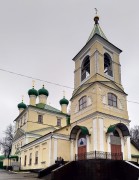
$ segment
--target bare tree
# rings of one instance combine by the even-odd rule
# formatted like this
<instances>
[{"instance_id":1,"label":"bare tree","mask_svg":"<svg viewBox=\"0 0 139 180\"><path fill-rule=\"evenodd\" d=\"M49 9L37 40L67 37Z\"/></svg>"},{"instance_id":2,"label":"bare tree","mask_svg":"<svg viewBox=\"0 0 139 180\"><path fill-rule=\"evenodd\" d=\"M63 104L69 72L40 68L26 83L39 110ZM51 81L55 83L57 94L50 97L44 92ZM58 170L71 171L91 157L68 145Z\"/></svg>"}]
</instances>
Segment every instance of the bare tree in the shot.
<instances>
[{"instance_id":1,"label":"bare tree","mask_svg":"<svg viewBox=\"0 0 139 180\"><path fill-rule=\"evenodd\" d=\"M139 147L139 126L134 126L134 128L131 128L130 132L131 138Z\"/></svg>"},{"instance_id":2,"label":"bare tree","mask_svg":"<svg viewBox=\"0 0 139 180\"><path fill-rule=\"evenodd\" d=\"M14 133L14 129L12 125L10 123L9 127L8 125L5 131L4 130L4 134L5 136L1 139L0 140L0 146L5 156L9 156L11 151L13 138Z\"/></svg>"}]
</instances>

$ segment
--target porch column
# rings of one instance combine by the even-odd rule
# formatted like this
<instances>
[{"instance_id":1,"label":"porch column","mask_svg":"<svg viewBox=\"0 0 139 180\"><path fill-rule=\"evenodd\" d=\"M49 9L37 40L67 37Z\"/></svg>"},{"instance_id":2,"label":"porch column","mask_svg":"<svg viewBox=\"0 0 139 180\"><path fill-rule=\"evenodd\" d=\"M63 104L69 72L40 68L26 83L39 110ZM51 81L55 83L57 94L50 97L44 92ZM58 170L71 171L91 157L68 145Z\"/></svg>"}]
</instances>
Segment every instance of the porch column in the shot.
<instances>
[{"instance_id":1,"label":"porch column","mask_svg":"<svg viewBox=\"0 0 139 180\"><path fill-rule=\"evenodd\" d=\"M70 158L72 162L74 159L74 155L75 155L73 151L74 145L73 139L72 141L71 139L70 148Z\"/></svg>"},{"instance_id":2,"label":"porch column","mask_svg":"<svg viewBox=\"0 0 139 180\"><path fill-rule=\"evenodd\" d=\"M53 162L54 164L57 158L57 139L54 139L54 157Z\"/></svg>"},{"instance_id":3,"label":"porch column","mask_svg":"<svg viewBox=\"0 0 139 180\"><path fill-rule=\"evenodd\" d=\"M128 160L131 161L131 148L130 137L127 137L127 148Z\"/></svg>"},{"instance_id":4,"label":"porch column","mask_svg":"<svg viewBox=\"0 0 139 180\"><path fill-rule=\"evenodd\" d=\"M97 138L97 119L94 119L93 122L93 134L92 132L93 136L92 139L93 137L93 148L94 146L93 150L95 151L96 150L97 151L98 150L97 145L98 147L98 144L97 141L98 143Z\"/></svg>"},{"instance_id":5,"label":"porch column","mask_svg":"<svg viewBox=\"0 0 139 180\"><path fill-rule=\"evenodd\" d=\"M99 151L103 151L104 153L104 130L103 119L99 119Z\"/></svg>"}]
</instances>

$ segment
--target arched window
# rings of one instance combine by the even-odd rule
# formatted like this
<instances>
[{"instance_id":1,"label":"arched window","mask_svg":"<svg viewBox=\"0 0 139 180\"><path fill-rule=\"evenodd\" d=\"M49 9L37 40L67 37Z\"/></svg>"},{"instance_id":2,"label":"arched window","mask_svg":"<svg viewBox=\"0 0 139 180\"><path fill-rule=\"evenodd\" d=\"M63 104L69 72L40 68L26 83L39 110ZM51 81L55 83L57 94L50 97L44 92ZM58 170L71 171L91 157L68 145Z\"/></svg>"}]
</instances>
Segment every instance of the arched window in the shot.
<instances>
[{"instance_id":1,"label":"arched window","mask_svg":"<svg viewBox=\"0 0 139 180\"><path fill-rule=\"evenodd\" d=\"M79 100L79 110L81 110L87 107L87 98L88 97L84 96Z\"/></svg>"},{"instance_id":2,"label":"arched window","mask_svg":"<svg viewBox=\"0 0 139 180\"><path fill-rule=\"evenodd\" d=\"M107 53L105 53L104 56L104 73L110 76L113 76L112 67L112 60L109 54Z\"/></svg>"},{"instance_id":3,"label":"arched window","mask_svg":"<svg viewBox=\"0 0 139 180\"><path fill-rule=\"evenodd\" d=\"M85 56L87 57L83 60L81 70L81 81L82 81L87 78L90 74L90 60L89 56Z\"/></svg>"},{"instance_id":4,"label":"arched window","mask_svg":"<svg viewBox=\"0 0 139 180\"><path fill-rule=\"evenodd\" d=\"M117 96L111 93L108 93L108 105L115 107L117 107Z\"/></svg>"},{"instance_id":5,"label":"arched window","mask_svg":"<svg viewBox=\"0 0 139 180\"><path fill-rule=\"evenodd\" d=\"M30 153L29 158L29 165L33 164L32 163L32 153Z\"/></svg>"},{"instance_id":6,"label":"arched window","mask_svg":"<svg viewBox=\"0 0 139 180\"><path fill-rule=\"evenodd\" d=\"M38 164L38 151L36 151L35 154L35 164Z\"/></svg>"}]
</instances>

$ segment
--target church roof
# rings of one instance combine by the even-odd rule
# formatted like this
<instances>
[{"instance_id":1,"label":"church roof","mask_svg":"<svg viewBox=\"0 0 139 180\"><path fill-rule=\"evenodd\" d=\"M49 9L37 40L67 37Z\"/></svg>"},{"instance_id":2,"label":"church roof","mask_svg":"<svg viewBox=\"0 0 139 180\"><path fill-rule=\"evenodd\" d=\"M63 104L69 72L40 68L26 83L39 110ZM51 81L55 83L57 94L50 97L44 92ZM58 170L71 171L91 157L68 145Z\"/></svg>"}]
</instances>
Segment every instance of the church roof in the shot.
<instances>
[{"instance_id":1,"label":"church roof","mask_svg":"<svg viewBox=\"0 0 139 180\"><path fill-rule=\"evenodd\" d=\"M94 19L95 22L94 27L87 41L87 42L96 34L97 34L102 37L106 40L108 41L108 40L102 30L101 27L100 27L98 22L99 18L97 15Z\"/></svg>"},{"instance_id":2,"label":"church roof","mask_svg":"<svg viewBox=\"0 0 139 180\"><path fill-rule=\"evenodd\" d=\"M41 103L35 105L37 106L35 107L40 108L45 110L52 111L57 113L61 113L61 111L49 105Z\"/></svg>"},{"instance_id":3,"label":"church roof","mask_svg":"<svg viewBox=\"0 0 139 180\"><path fill-rule=\"evenodd\" d=\"M123 136L130 136L129 130L128 129L126 125L122 123L118 123L113 125L112 126L111 124L107 130L107 133L114 133L117 127L118 128L121 130Z\"/></svg>"}]
</instances>

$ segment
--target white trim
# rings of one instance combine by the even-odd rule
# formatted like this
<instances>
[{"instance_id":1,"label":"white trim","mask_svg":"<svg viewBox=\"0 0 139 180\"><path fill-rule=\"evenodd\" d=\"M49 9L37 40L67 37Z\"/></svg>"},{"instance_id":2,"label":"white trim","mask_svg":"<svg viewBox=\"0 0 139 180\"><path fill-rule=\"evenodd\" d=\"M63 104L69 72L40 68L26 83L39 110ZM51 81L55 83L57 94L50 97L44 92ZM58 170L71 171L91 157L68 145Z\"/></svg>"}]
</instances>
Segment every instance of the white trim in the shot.
<instances>
[{"instance_id":1,"label":"white trim","mask_svg":"<svg viewBox=\"0 0 139 180\"><path fill-rule=\"evenodd\" d=\"M87 152L90 152L90 142L88 134L86 137L87 143Z\"/></svg>"},{"instance_id":2,"label":"white trim","mask_svg":"<svg viewBox=\"0 0 139 180\"><path fill-rule=\"evenodd\" d=\"M28 144L29 140L28 142L28 137L25 136L25 144ZM22 151L22 146L21 149Z\"/></svg>"},{"instance_id":3,"label":"white trim","mask_svg":"<svg viewBox=\"0 0 139 180\"><path fill-rule=\"evenodd\" d=\"M86 56L89 56L89 60L90 58L90 48L80 59L80 74L79 72L80 76L79 79L80 77L80 85L81 85L89 79L90 79L90 73L89 76L87 77L82 81L81 80L81 74L82 68L82 64ZM91 63L90 62L90 64L91 64Z\"/></svg>"},{"instance_id":4,"label":"white trim","mask_svg":"<svg viewBox=\"0 0 139 180\"><path fill-rule=\"evenodd\" d=\"M124 158L125 155L124 148L125 150L124 146L125 142L124 144L124 138L120 129L118 128L115 129L118 131L118 132L121 139L121 150L123 154L123 160L125 157Z\"/></svg>"},{"instance_id":5,"label":"white trim","mask_svg":"<svg viewBox=\"0 0 139 180\"><path fill-rule=\"evenodd\" d=\"M99 149L100 147L99 151L104 151L104 124L103 119L99 119L99 139L100 137L99 142L100 146Z\"/></svg>"},{"instance_id":6,"label":"white trim","mask_svg":"<svg viewBox=\"0 0 139 180\"><path fill-rule=\"evenodd\" d=\"M14 143L11 144L15 144L19 141L24 139L25 141L26 137L26 134L23 135L19 138L12 142Z\"/></svg>"},{"instance_id":7,"label":"white trim","mask_svg":"<svg viewBox=\"0 0 139 180\"><path fill-rule=\"evenodd\" d=\"M81 80L81 71L80 72L80 79L81 83L80 81L80 85L84 84L84 82L86 82L89 78L90 80L90 75L87 77L82 81Z\"/></svg>"},{"instance_id":8,"label":"white trim","mask_svg":"<svg viewBox=\"0 0 139 180\"><path fill-rule=\"evenodd\" d=\"M74 146L73 142L74 144L73 140L71 140L70 147L70 160L73 161L74 159L74 153L73 150Z\"/></svg>"},{"instance_id":9,"label":"white trim","mask_svg":"<svg viewBox=\"0 0 139 180\"><path fill-rule=\"evenodd\" d=\"M125 157L124 146L124 140L122 136L121 139L121 146L123 147L121 147L123 155L123 161L125 159L124 155Z\"/></svg>"},{"instance_id":10,"label":"white trim","mask_svg":"<svg viewBox=\"0 0 139 180\"><path fill-rule=\"evenodd\" d=\"M59 134L53 134L53 136L52 137L57 139L61 138L60 139L64 140L68 140L69 141L70 136L69 135Z\"/></svg>"},{"instance_id":11,"label":"white trim","mask_svg":"<svg viewBox=\"0 0 139 180\"><path fill-rule=\"evenodd\" d=\"M127 137L127 149L128 159L130 162L131 158L131 148L130 137Z\"/></svg>"},{"instance_id":12,"label":"white trim","mask_svg":"<svg viewBox=\"0 0 139 180\"><path fill-rule=\"evenodd\" d=\"M79 52L77 55L76 53L76 55L73 59L73 61L75 61L81 57L83 53L84 53L89 49L97 42L98 42L105 48L111 51L111 52L115 52L114 53L119 55L121 52L121 50L117 47L111 43L101 37L98 36L100 35L95 35L94 38L93 38L90 40L89 41Z\"/></svg>"},{"instance_id":13,"label":"white trim","mask_svg":"<svg viewBox=\"0 0 139 180\"><path fill-rule=\"evenodd\" d=\"M108 147L107 151L110 152L111 152L111 148L110 139L110 135L108 135L107 140L107 149Z\"/></svg>"},{"instance_id":14,"label":"white trim","mask_svg":"<svg viewBox=\"0 0 139 180\"><path fill-rule=\"evenodd\" d=\"M93 149L94 151L99 149L96 147L98 146L97 139L97 119L94 119L93 122L93 133L92 131L93 137Z\"/></svg>"},{"instance_id":15,"label":"white trim","mask_svg":"<svg viewBox=\"0 0 139 180\"><path fill-rule=\"evenodd\" d=\"M21 150L27 149L33 146L38 145L38 144L43 142L51 138L51 133L47 138L46 136L41 139L42 140L38 139L40 140L36 139L35 141L37 142L33 142L33 141L29 143L26 144L25 147L22 147Z\"/></svg>"},{"instance_id":16,"label":"white trim","mask_svg":"<svg viewBox=\"0 0 139 180\"><path fill-rule=\"evenodd\" d=\"M91 55L90 52L90 47L82 56L81 58L80 56L80 62L81 60L80 68L82 65L83 61L86 57L87 56L91 57L89 56Z\"/></svg>"},{"instance_id":17,"label":"white trim","mask_svg":"<svg viewBox=\"0 0 139 180\"><path fill-rule=\"evenodd\" d=\"M46 135L35 140L34 141L36 142L33 142L33 141L28 144L28 143L24 146L26 147L22 147L22 150L26 149L38 144L43 142L51 138L51 137L54 138L59 139L59 138L63 140L68 140L69 142L69 137L70 136L61 134L57 134L49 133L51 134L46 134Z\"/></svg>"},{"instance_id":18,"label":"white trim","mask_svg":"<svg viewBox=\"0 0 139 180\"><path fill-rule=\"evenodd\" d=\"M99 112L95 112L82 118L72 123L72 126L76 125L87 120L91 118L94 118L98 116L103 116L103 118L105 117L108 118L112 118L110 119L118 122L120 121L122 123L128 123L132 122L128 119L125 119L111 115ZM80 112L79 110L78 114Z\"/></svg>"},{"instance_id":19,"label":"white trim","mask_svg":"<svg viewBox=\"0 0 139 180\"><path fill-rule=\"evenodd\" d=\"M80 129L77 134L76 137L75 150L75 154L78 154L78 138L81 131L81 129Z\"/></svg>"},{"instance_id":20,"label":"white trim","mask_svg":"<svg viewBox=\"0 0 139 180\"><path fill-rule=\"evenodd\" d=\"M54 139L54 158L53 162L54 164L57 158L57 139Z\"/></svg>"},{"instance_id":21,"label":"white trim","mask_svg":"<svg viewBox=\"0 0 139 180\"><path fill-rule=\"evenodd\" d=\"M95 53L95 74L98 73L99 73L99 69L98 56L98 50L96 50Z\"/></svg>"},{"instance_id":22,"label":"white trim","mask_svg":"<svg viewBox=\"0 0 139 180\"><path fill-rule=\"evenodd\" d=\"M66 115L62 115L60 110L58 109L56 109L60 111L58 112L55 111L54 113L50 111L52 110L45 109L43 110L44 109L40 110L42 109L37 109L39 108L34 106L33 108L32 106L30 107L29 105L28 109L31 110L35 111L37 113L46 114L44 115L48 114L53 116L57 116L54 114L59 114L57 115L61 118L66 117ZM30 121L29 120L29 122L30 122Z\"/></svg>"},{"instance_id":23,"label":"white trim","mask_svg":"<svg viewBox=\"0 0 139 180\"><path fill-rule=\"evenodd\" d=\"M130 162L126 161L125 162L138 169L139 169L139 167Z\"/></svg>"},{"instance_id":24,"label":"white trim","mask_svg":"<svg viewBox=\"0 0 139 180\"><path fill-rule=\"evenodd\" d=\"M52 143L52 138L50 138L49 143L49 157L48 155L49 159L49 163L48 163L50 167L51 163L51 156L52 152L51 154L52 148L51 149Z\"/></svg>"}]
</instances>

